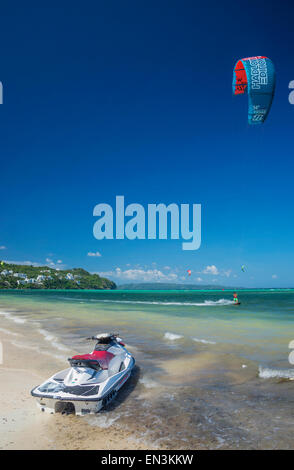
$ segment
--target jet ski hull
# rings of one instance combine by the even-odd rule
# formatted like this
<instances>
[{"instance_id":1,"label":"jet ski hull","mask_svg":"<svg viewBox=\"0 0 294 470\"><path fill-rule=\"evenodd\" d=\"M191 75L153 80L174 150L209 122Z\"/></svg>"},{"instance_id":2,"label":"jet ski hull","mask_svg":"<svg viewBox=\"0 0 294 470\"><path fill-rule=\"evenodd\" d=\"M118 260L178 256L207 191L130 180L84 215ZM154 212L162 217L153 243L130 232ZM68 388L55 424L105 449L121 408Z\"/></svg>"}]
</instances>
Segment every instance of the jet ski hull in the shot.
<instances>
[{"instance_id":1,"label":"jet ski hull","mask_svg":"<svg viewBox=\"0 0 294 470\"><path fill-rule=\"evenodd\" d=\"M31 391L31 395L35 397L39 408L43 412L81 415L97 413L104 407L113 400L119 390L127 381L130 377L135 364L135 360L122 345L115 344L108 350L113 352L112 357L112 362L109 363L109 368L98 370L88 367L89 360L83 362L87 365L81 366L82 361L80 356L75 356L78 365L59 372L42 384L36 387ZM70 361L72 365L72 359Z\"/></svg>"},{"instance_id":2,"label":"jet ski hull","mask_svg":"<svg viewBox=\"0 0 294 470\"><path fill-rule=\"evenodd\" d=\"M32 396L36 397L38 407L41 411L53 414L55 413L83 415L88 414L93 414L98 413L101 409L109 404L115 397L120 388L125 384L130 377L131 373L130 371L128 374L123 377L115 387L102 397L89 398L86 402L84 398L59 396L54 397L49 395L41 396L38 394L37 387L31 391Z\"/></svg>"}]
</instances>

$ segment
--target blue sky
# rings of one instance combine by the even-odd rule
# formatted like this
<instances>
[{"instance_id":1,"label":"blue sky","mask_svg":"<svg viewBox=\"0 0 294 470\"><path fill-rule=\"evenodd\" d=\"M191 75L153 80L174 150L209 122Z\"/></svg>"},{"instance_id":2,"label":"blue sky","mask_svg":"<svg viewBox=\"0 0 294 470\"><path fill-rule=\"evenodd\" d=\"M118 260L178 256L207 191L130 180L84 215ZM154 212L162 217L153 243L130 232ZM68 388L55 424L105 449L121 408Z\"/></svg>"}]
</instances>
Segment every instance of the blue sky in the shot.
<instances>
[{"instance_id":1,"label":"blue sky","mask_svg":"<svg viewBox=\"0 0 294 470\"><path fill-rule=\"evenodd\" d=\"M155 280L245 286L293 286L294 239L293 204L293 139L294 107L288 103L288 84L294 77L294 65L291 50L294 39L293 29L288 25L294 9L290 2L227 2L151 1L51 2L46 5L29 1L16 7L7 2L1 5L1 79L4 90L4 103L0 107L1 202L0 217L0 257L4 260L85 268L92 272L102 272L118 282ZM182 251L180 241L142 240L96 240L92 235L94 205L104 202L115 206L115 195L124 195L127 203L198 203L202 204L202 246L197 252ZM266 55L273 60L277 73L276 94L268 120L261 128L247 126L247 98L231 97L232 70L237 59L253 55ZM241 264L248 266L245 274L240 271ZM187 269L193 270L188 280ZM87 256L98 252L102 256Z\"/></svg>"}]
</instances>

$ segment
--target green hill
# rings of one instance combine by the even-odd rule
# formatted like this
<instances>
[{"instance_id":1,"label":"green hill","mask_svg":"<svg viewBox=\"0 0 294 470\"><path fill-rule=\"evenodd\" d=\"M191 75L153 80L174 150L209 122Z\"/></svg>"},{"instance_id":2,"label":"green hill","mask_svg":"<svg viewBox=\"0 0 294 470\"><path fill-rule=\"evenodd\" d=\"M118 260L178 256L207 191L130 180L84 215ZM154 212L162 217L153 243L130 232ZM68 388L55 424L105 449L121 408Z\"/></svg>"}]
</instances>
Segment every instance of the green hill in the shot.
<instances>
[{"instance_id":1,"label":"green hill","mask_svg":"<svg viewBox=\"0 0 294 470\"><path fill-rule=\"evenodd\" d=\"M116 284L108 279L100 277L98 274L92 274L81 268L62 270L51 268L47 266L39 266L10 264L2 262L0 266L0 289L86 289L116 289Z\"/></svg>"}]
</instances>

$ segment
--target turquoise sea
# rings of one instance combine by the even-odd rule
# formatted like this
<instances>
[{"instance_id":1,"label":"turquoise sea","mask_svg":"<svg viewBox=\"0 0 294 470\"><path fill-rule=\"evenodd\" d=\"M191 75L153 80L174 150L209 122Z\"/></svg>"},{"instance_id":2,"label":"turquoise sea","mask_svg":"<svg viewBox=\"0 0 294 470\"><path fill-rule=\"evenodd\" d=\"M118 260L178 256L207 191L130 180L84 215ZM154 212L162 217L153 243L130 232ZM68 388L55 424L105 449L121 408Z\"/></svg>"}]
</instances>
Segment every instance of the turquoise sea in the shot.
<instances>
[{"instance_id":1,"label":"turquoise sea","mask_svg":"<svg viewBox=\"0 0 294 470\"><path fill-rule=\"evenodd\" d=\"M106 331L119 333L135 357L137 366L132 379L112 406L96 417L86 417L93 426L126 426L133 431L134 437L167 448L293 448L294 402L294 366L289 363L289 344L294 338L294 290L263 290L239 291L240 307L232 304L232 291L125 291L0 291L0 320L17 324L21 328L36 332L32 340L34 347L41 348L65 361L68 353L87 352L92 347L83 338L93 334Z\"/></svg>"}]
</instances>

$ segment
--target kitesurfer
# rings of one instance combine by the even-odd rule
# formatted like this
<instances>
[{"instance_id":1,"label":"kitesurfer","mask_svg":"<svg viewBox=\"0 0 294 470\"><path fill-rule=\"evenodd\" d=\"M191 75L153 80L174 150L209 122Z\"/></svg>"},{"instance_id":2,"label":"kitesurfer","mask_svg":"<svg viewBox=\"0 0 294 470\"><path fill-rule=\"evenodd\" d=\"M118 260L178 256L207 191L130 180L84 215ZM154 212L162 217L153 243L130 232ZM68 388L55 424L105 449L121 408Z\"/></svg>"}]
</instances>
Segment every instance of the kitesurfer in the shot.
<instances>
[{"instance_id":1,"label":"kitesurfer","mask_svg":"<svg viewBox=\"0 0 294 470\"><path fill-rule=\"evenodd\" d=\"M234 292L233 296L233 300L235 304L238 304L239 302L238 297L236 292Z\"/></svg>"}]
</instances>

